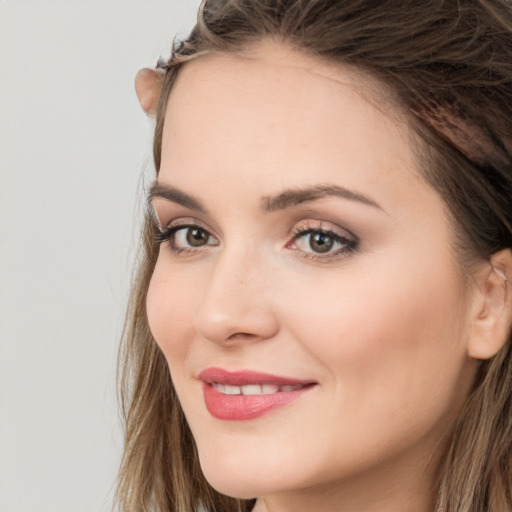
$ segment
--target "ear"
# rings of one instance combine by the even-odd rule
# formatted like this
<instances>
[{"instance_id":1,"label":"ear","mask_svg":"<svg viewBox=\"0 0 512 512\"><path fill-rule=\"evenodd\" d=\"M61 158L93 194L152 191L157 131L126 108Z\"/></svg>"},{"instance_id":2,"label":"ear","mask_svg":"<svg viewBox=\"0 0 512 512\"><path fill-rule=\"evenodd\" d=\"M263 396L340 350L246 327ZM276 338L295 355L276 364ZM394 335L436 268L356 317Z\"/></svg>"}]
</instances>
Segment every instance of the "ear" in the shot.
<instances>
[{"instance_id":1,"label":"ear","mask_svg":"<svg viewBox=\"0 0 512 512\"><path fill-rule=\"evenodd\" d=\"M478 274L478 285L476 306L474 312L472 330L468 346L468 354L475 359L488 359L494 356L508 342L512 320L512 252L507 249L494 254L491 258L490 262L482 272Z\"/></svg>"},{"instance_id":2,"label":"ear","mask_svg":"<svg viewBox=\"0 0 512 512\"><path fill-rule=\"evenodd\" d=\"M135 78L135 89L140 104L145 113L150 116L155 116L158 102L162 88L164 76L164 71L156 69L144 68L138 72Z\"/></svg>"}]
</instances>

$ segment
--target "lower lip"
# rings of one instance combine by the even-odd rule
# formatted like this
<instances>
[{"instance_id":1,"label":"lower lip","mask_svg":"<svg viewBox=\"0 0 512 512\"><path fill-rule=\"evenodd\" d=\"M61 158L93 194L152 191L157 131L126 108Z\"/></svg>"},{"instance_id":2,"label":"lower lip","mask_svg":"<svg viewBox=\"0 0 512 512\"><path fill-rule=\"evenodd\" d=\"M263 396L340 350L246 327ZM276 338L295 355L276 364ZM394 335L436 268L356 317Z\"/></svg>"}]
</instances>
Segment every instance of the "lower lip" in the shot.
<instances>
[{"instance_id":1,"label":"lower lip","mask_svg":"<svg viewBox=\"0 0 512 512\"><path fill-rule=\"evenodd\" d=\"M314 386L307 386L303 388L295 390L262 395L241 395L243 394L231 395L222 393L215 388L210 384L205 383L203 387L205 403L210 414L216 418L224 420L249 420L258 418L269 412L286 405L296 400L303 394Z\"/></svg>"}]
</instances>

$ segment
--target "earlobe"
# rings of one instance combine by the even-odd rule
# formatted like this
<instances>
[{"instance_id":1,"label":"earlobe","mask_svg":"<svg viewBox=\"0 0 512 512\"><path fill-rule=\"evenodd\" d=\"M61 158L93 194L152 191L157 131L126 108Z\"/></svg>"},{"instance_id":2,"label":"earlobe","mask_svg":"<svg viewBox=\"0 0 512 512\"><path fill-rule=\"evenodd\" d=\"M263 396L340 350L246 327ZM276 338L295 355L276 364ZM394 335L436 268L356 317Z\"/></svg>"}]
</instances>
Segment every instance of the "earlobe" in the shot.
<instances>
[{"instance_id":1,"label":"earlobe","mask_svg":"<svg viewBox=\"0 0 512 512\"><path fill-rule=\"evenodd\" d=\"M511 286L512 272L512 252L507 249L494 254L491 258L490 262L482 276L478 286L479 295L468 347L468 354L475 359L488 359L494 356L508 341L512 319L512 290Z\"/></svg>"},{"instance_id":2,"label":"earlobe","mask_svg":"<svg viewBox=\"0 0 512 512\"><path fill-rule=\"evenodd\" d=\"M164 71L156 69L144 68L137 73L135 80L135 89L140 104L145 113L150 116L154 116L155 114L162 88L164 76Z\"/></svg>"}]
</instances>

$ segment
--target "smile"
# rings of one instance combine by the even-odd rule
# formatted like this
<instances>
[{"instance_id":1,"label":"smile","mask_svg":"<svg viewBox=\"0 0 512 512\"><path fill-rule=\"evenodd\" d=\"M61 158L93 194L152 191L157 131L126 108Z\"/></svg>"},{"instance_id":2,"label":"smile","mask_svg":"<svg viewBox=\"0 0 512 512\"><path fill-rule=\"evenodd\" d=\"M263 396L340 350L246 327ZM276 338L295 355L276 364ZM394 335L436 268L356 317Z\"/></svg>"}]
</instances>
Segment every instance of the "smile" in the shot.
<instances>
[{"instance_id":1,"label":"smile","mask_svg":"<svg viewBox=\"0 0 512 512\"><path fill-rule=\"evenodd\" d=\"M296 400L317 384L312 381L298 380L256 372L248 371L230 372L220 368L210 368L200 373L199 379L203 381L203 392L206 408L213 417L224 420L250 420L258 418L272 411Z\"/></svg>"},{"instance_id":2,"label":"smile","mask_svg":"<svg viewBox=\"0 0 512 512\"><path fill-rule=\"evenodd\" d=\"M261 385L257 384L248 384L240 386L236 386L214 382L210 385L220 392L227 395L244 395L248 396L261 395L266 395L276 393L294 391L305 387L308 384L302 385L289 385L279 386L272 384L265 384Z\"/></svg>"}]
</instances>

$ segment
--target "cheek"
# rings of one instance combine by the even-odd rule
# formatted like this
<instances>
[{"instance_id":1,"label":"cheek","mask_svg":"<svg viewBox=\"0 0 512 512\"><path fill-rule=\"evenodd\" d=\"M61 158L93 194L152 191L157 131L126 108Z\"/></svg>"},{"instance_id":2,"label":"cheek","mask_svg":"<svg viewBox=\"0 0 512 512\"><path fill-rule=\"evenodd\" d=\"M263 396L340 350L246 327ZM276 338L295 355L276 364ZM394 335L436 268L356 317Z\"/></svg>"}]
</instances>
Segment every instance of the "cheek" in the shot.
<instances>
[{"instance_id":1,"label":"cheek","mask_svg":"<svg viewBox=\"0 0 512 512\"><path fill-rule=\"evenodd\" d=\"M353 267L339 281L343 286L326 281L301 301L292 303L288 301L287 324L292 326L294 335L314 358L328 368L330 381L342 391L346 383L350 382L354 401L370 394L387 399L394 396L406 401L415 391L420 397L427 392L449 395L450 389L454 388L466 361L465 346L468 328L465 324L461 304L463 297L456 275L446 264L417 267L397 258L391 258L382 263L382 267L366 265L364 274ZM292 291L291 296L300 297L299 290Z\"/></svg>"},{"instance_id":2,"label":"cheek","mask_svg":"<svg viewBox=\"0 0 512 512\"><path fill-rule=\"evenodd\" d=\"M157 343L167 359L181 358L185 357L188 347L182 340L189 340L193 333L193 312L200 295L193 283L180 273L168 269L160 257L156 265L149 287L146 302L148 321L151 332Z\"/></svg>"}]
</instances>

